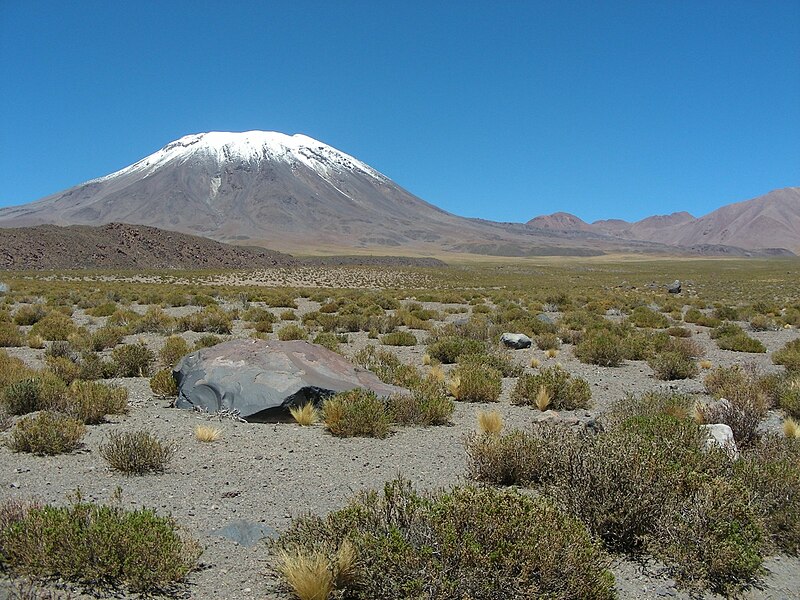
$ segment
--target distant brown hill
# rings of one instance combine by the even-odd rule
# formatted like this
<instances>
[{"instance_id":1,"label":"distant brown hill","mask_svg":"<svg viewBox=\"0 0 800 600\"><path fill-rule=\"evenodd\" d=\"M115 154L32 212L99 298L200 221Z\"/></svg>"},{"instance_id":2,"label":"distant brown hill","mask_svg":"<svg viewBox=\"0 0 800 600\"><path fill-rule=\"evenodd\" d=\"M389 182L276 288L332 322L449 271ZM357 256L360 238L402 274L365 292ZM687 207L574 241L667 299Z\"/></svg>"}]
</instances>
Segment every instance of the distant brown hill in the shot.
<instances>
[{"instance_id":1,"label":"distant brown hill","mask_svg":"<svg viewBox=\"0 0 800 600\"><path fill-rule=\"evenodd\" d=\"M303 265L363 265L386 266L439 266L445 264L436 259L428 258L335 256L300 259L278 252L258 247L228 245L206 238L173 232L147 226L113 223L97 227L40 225L33 227L0 229L0 270L137 269L183 269L187 270L210 269L254 269L275 266L287 267Z\"/></svg>"},{"instance_id":2,"label":"distant brown hill","mask_svg":"<svg viewBox=\"0 0 800 600\"><path fill-rule=\"evenodd\" d=\"M597 221L589 225L576 216L565 213L537 217L528 222L529 226L541 227L546 222L549 228L563 231L580 231L612 236L620 239L646 241L690 248L729 246L751 250L762 249L784 249L800 254L800 187L791 187L773 191L757 198L724 206L700 218L696 218L686 212L680 212L669 215L654 216L632 223L617 219Z\"/></svg>"}]
</instances>

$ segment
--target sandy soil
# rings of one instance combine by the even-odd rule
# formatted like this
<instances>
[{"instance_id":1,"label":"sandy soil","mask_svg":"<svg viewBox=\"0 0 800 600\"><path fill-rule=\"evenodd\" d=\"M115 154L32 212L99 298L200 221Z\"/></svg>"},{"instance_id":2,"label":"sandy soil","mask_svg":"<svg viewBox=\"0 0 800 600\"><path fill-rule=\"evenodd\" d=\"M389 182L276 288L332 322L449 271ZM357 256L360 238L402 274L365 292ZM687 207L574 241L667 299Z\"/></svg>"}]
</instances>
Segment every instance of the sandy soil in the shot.
<instances>
[{"instance_id":1,"label":"sandy soil","mask_svg":"<svg viewBox=\"0 0 800 600\"><path fill-rule=\"evenodd\" d=\"M83 449L68 455L45 457L14 453L0 446L0 499L34 497L50 503L67 503L66 495L79 488L88 500L107 501L119 486L125 507L150 507L172 515L187 533L199 540L204 548L200 569L190 575L186 586L178 595L189 598L240 598L281 599L290 597L270 571L270 557L263 542L248 546L224 538L218 530L241 519L264 527L266 532L280 532L293 516L309 511L320 515L343 506L356 491L379 487L401 473L422 490L464 483L466 463L462 440L475 427L476 413L488 405L457 403L452 426L423 428L401 427L386 440L331 437L320 425L304 428L292 423L248 424L170 408L168 402L154 398L144 377L114 380L130 390L130 413L89 428ZM657 382L646 363L630 361L618 368L601 368L577 362L566 345L555 359L548 359L537 349L514 351L514 359L527 367L534 356L545 365L557 362L590 382L593 394L592 414L601 413L626 393L641 393L658 387L702 394L702 373L695 379L677 382ZM110 470L98 453L98 446L111 431L145 429L176 441L179 449L166 474L126 477ZM687 592L679 591L658 564L641 565L620 559L613 565L620 599L691 598ZM800 560L783 556L768 558L762 587L746 592L745 599L776 599L800 598ZM703 329L690 326L716 366L753 362L766 371L776 370L768 355L748 355L718 350ZM510 405L509 396L515 380L505 379L500 401L490 406L502 412L507 427L528 427L537 413L535 409ZM752 334L764 342L770 353L798 336L797 329ZM222 430L221 440L203 444L193 438L194 425L211 420ZM424 345L394 349L402 359L421 366ZM41 367L43 350L9 349L33 366ZM366 333L351 334L345 349L351 355L369 342ZM160 336L138 335L156 350L163 342ZM774 413L766 423L775 428L780 420ZM315 308L314 303L304 303L298 313ZM104 319L88 319L84 321L98 327ZM234 335L250 335L237 324ZM186 307L170 310L176 314L194 310ZM419 341L425 341L425 332L416 331ZM190 341L200 334L186 333Z\"/></svg>"}]
</instances>

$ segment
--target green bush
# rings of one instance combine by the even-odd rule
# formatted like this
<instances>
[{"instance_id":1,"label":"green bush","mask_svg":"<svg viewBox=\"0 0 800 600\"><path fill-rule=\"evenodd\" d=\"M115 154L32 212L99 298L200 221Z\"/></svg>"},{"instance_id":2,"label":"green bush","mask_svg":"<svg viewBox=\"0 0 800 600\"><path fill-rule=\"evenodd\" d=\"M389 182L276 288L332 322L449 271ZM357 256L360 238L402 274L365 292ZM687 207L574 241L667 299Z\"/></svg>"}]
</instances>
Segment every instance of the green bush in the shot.
<instances>
[{"instance_id":1,"label":"green bush","mask_svg":"<svg viewBox=\"0 0 800 600\"><path fill-rule=\"evenodd\" d=\"M739 460L734 463L734 477L746 487L749 492L749 499L762 518L769 536L772 549L795 556L800 555L800 440L773 436L765 436L744 452Z\"/></svg>"},{"instance_id":2,"label":"green bush","mask_svg":"<svg viewBox=\"0 0 800 600\"><path fill-rule=\"evenodd\" d=\"M164 367L172 368L187 354L191 351L187 343L181 336L170 336L165 341L158 354L160 362Z\"/></svg>"},{"instance_id":3,"label":"green bush","mask_svg":"<svg viewBox=\"0 0 800 600\"><path fill-rule=\"evenodd\" d=\"M404 331L397 331L381 336L381 342L383 345L396 346L413 346L417 344L417 339L412 332Z\"/></svg>"},{"instance_id":4,"label":"green bush","mask_svg":"<svg viewBox=\"0 0 800 600\"><path fill-rule=\"evenodd\" d=\"M800 419L800 377L794 377L786 381L780 388L778 398L778 406L785 411L787 414L796 419Z\"/></svg>"},{"instance_id":5,"label":"green bush","mask_svg":"<svg viewBox=\"0 0 800 600\"><path fill-rule=\"evenodd\" d=\"M143 344L128 344L119 346L112 351L112 362L115 364L116 377L149 377L155 360L155 354Z\"/></svg>"},{"instance_id":6,"label":"green bush","mask_svg":"<svg viewBox=\"0 0 800 600\"><path fill-rule=\"evenodd\" d=\"M687 357L685 353L677 350L667 350L659 353L649 359L648 363L653 370L655 377L661 380L674 380L691 378L697 375L699 371L698 365L691 357Z\"/></svg>"},{"instance_id":7,"label":"green bush","mask_svg":"<svg viewBox=\"0 0 800 600\"><path fill-rule=\"evenodd\" d=\"M312 339L313 343L324 347L334 352L340 352L340 343L347 343L347 334L339 334L339 335L329 332L320 332Z\"/></svg>"},{"instance_id":8,"label":"green bush","mask_svg":"<svg viewBox=\"0 0 800 600\"><path fill-rule=\"evenodd\" d=\"M690 497L685 499L669 514L664 516L659 526L661 531L649 544L651 552L671 566L671 574L684 584L710 587L715 592L728 595L736 592L743 586L752 582L760 574L765 534L762 522L750 503L747 489L719 477L702 484Z\"/></svg>"},{"instance_id":9,"label":"green bush","mask_svg":"<svg viewBox=\"0 0 800 600\"><path fill-rule=\"evenodd\" d=\"M555 333L545 332L537 335L535 339L537 348L541 350L555 349L559 349L561 345L561 341Z\"/></svg>"},{"instance_id":10,"label":"green bush","mask_svg":"<svg viewBox=\"0 0 800 600\"><path fill-rule=\"evenodd\" d=\"M102 304L86 309L86 314L90 316L99 317L108 317L115 313L118 308L116 302L107 302Z\"/></svg>"},{"instance_id":11,"label":"green bush","mask_svg":"<svg viewBox=\"0 0 800 600\"><path fill-rule=\"evenodd\" d=\"M5 322L0 322L0 347L20 347L26 344L24 339L17 326L11 323Z\"/></svg>"},{"instance_id":12,"label":"green bush","mask_svg":"<svg viewBox=\"0 0 800 600\"><path fill-rule=\"evenodd\" d=\"M660 313L643 306L638 306L633 311L630 317L630 321L637 327L655 329L662 329L669 326L669 321L666 316Z\"/></svg>"},{"instance_id":13,"label":"green bush","mask_svg":"<svg viewBox=\"0 0 800 600\"><path fill-rule=\"evenodd\" d=\"M65 357L60 357L46 356L45 361L48 371L63 381L68 384L74 380L79 378L81 374L81 367L76 361Z\"/></svg>"},{"instance_id":14,"label":"green bush","mask_svg":"<svg viewBox=\"0 0 800 600\"><path fill-rule=\"evenodd\" d=\"M0 514L16 513L12 519L5 519L0 533L0 553L7 568L15 574L39 578L51 577L102 588L125 586L136 592L150 592L163 591L183 579L196 565L202 549L196 541L180 537L173 519L157 516L154 511L147 509L128 511L116 506L105 506L77 501L66 507L31 506L20 509L8 503L0 508Z\"/></svg>"},{"instance_id":15,"label":"green bush","mask_svg":"<svg viewBox=\"0 0 800 600\"><path fill-rule=\"evenodd\" d=\"M106 460L111 468L127 475L140 475L163 472L175 453L176 448L174 444L145 431L136 431L132 432L112 432L107 439L99 448L100 455Z\"/></svg>"},{"instance_id":16,"label":"green bush","mask_svg":"<svg viewBox=\"0 0 800 600\"><path fill-rule=\"evenodd\" d=\"M75 380L69 386L61 404L55 407L60 411L86 424L95 424L103 422L107 414L123 414L127 411L128 389L121 387L115 387L92 381Z\"/></svg>"},{"instance_id":17,"label":"green bush","mask_svg":"<svg viewBox=\"0 0 800 600\"><path fill-rule=\"evenodd\" d=\"M419 384L421 380L420 374L414 366L403 364L391 351L377 348L370 344L356 353L353 359L355 363L369 370L378 376L384 382L408 388L412 388Z\"/></svg>"},{"instance_id":18,"label":"green bush","mask_svg":"<svg viewBox=\"0 0 800 600\"><path fill-rule=\"evenodd\" d=\"M704 314L695 308L691 308L684 314L684 322L691 323L706 327L716 327L720 325L721 321L715 317Z\"/></svg>"},{"instance_id":19,"label":"green bush","mask_svg":"<svg viewBox=\"0 0 800 600\"><path fill-rule=\"evenodd\" d=\"M308 332L303 327L296 324L290 324L280 328L277 332L277 338L282 341L299 340L306 340L308 336Z\"/></svg>"},{"instance_id":20,"label":"green bush","mask_svg":"<svg viewBox=\"0 0 800 600\"><path fill-rule=\"evenodd\" d=\"M772 359L773 363L776 364L784 365L789 372L796 372L800 371L800 337L787 343L780 349L773 354Z\"/></svg>"},{"instance_id":21,"label":"green bush","mask_svg":"<svg viewBox=\"0 0 800 600\"><path fill-rule=\"evenodd\" d=\"M384 600L403 598L427 598L437 600L464 598L483 600L551 598L556 599L581 598L596 600L614 598L614 579L607 569L608 561L580 524L562 513L547 499L529 497L518 492L468 486L422 495L415 492L407 481L396 480L386 484L382 494L371 492L361 494L346 507L323 518L311 516L297 518L272 545L273 550L309 556L321 554L331 560L346 539L354 548L358 561L351 583L338 592L349 598Z\"/></svg>"},{"instance_id":22,"label":"green bush","mask_svg":"<svg viewBox=\"0 0 800 600\"><path fill-rule=\"evenodd\" d=\"M358 436L384 438L390 433L390 429L392 417L385 403L372 391L360 388L336 394L325 400L322 406L322 416L325 426L332 435L339 437L351 437Z\"/></svg>"},{"instance_id":23,"label":"green bush","mask_svg":"<svg viewBox=\"0 0 800 600\"><path fill-rule=\"evenodd\" d=\"M460 364L454 369L452 379L453 383L451 390L456 400L471 402L496 402L499 398L502 388L502 373L492 367L472 362Z\"/></svg>"},{"instance_id":24,"label":"green bush","mask_svg":"<svg viewBox=\"0 0 800 600\"><path fill-rule=\"evenodd\" d=\"M444 364L451 364L456 362L462 356L472 354L485 354L486 344L478 340L467 338L454 336L450 336L438 340L428 346L428 354L434 359Z\"/></svg>"},{"instance_id":25,"label":"green bush","mask_svg":"<svg viewBox=\"0 0 800 600\"><path fill-rule=\"evenodd\" d=\"M739 326L733 323L726 322L713 329L710 334L712 338L716 340L717 344L720 349L733 351L753 353L762 353L766 352L765 346L759 341L748 336L744 330Z\"/></svg>"},{"instance_id":26,"label":"green bush","mask_svg":"<svg viewBox=\"0 0 800 600\"><path fill-rule=\"evenodd\" d=\"M512 354L503 350L495 350L484 354L465 354L459 357L457 361L458 365L467 368L472 365L475 365L492 368L500 372L503 377L518 377L523 374L524 368L515 361Z\"/></svg>"},{"instance_id":27,"label":"green bush","mask_svg":"<svg viewBox=\"0 0 800 600\"><path fill-rule=\"evenodd\" d=\"M30 334L39 336L45 340L51 341L60 340L66 340L76 331L76 327L69 317L59 312L52 312L34 324L31 329Z\"/></svg>"},{"instance_id":28,"label":"green bush","mask_svg":"<svg viewBox=\"0 0 800 600\"><path fill-rule=\"evenodd\" d=\"M90 348L95 351L100 351L114 347L121 343L126 333L125 329L120 327L113 326L106 326L98 329L90 335L89 343Z\"/></svg>"},{"instance_id":29,"label":"green bush","mask_svg":"<svg viewBox=\"0 0 800 600\"><path fill-rule=\"evenodd\" d=\"M33 325L44 318L48 313L47 309L43 306L39 304L21 306L16 312L14 316L14 323L18 325L27 326Z\"/></svg>"},{"instance_id":30,"label":"green bush","mask_svg":"<svg viewBox=\"0 0 800 600\"><path fill-rule=\"evenodd\" d=\"M393 421L405 425L416 425L433 426L445 425L449 423L455 408L453 400L448 397L442 385L435 381L430 380L421 385L419 389L413 390L408 394L395 394L390 397L387 404L387 409Z\"/></svg>"},{"instance_id":31,"label":"green bush","mask_svg":"<svg viewBox=\"0 0 800 600\"><path fill-rule=\"evenodd\" d=\"M33 416L27 416L18 421L11 431L8 445L14 452L25 452L42 455L54 455L70 452L80 446L80 441L85 433L85 425L80 421L64 415L47 411L42 411Z\"/></svg>"},{"instance_id":32,"label":"green bush","mask_svg":"<svg viewBox=\"0 0 800 600\"><path fill-rule=\"evenodd\" d=\"M624 352L622 340L619 336L603 329L597 329L588 332L574 348L574 354L581 362L608 367L614 367L618 366L622 363L624 356Z\"/></svg>"},{"instance_id":33,"label":"green bush","mask_svg":"<svg viewBox=\"0 0 800 600\"><path fill-rule=\"evenodd\" d=\"M232 320L229 314L215 306L209 306L198 312L180 318L177 322L177 330L184 331L207 332L217 334L228 334L231 332Z\"/></svg>"},{"instance_id":34,"label":"green bush","mask_svg":"<svg viewBox=\"0 0 800 600\"><path fill-rule=\"evenodd\" d=\"M178 393L177 385L173 376L172 369L162 369L154 374L149 381L151 391L157 396L163 398L172 397L176 397Z\"/></svg>"},{"instance_id":35,"label":"green bush","mask_svg":"<svg viewBox=\"0 0 800 600\"><path fill-rule=\"evenodd\" d=\"M511 400L512 404L529 405L534 403L540 387L545 386L551 398L551 407L555 409L571 410L588 407L592 395L587 381L581 378L573 377L559 365L550 367L543 369L538 374L525 374L519 378L516 385L511 394Z\"/></svg>"},{"instance_id":36,"label":"green bush","mask_svg":"<svg viewBox=\"0 0 800 600\"><path fill-rule=\"evenodd\" d=\"M2 394L2 406L6 413L13 415L22 415L39 410L40 406L39 400L40 382L38 378L31 377L11 383L4 388Z\"/></svg>"}]
</instances>

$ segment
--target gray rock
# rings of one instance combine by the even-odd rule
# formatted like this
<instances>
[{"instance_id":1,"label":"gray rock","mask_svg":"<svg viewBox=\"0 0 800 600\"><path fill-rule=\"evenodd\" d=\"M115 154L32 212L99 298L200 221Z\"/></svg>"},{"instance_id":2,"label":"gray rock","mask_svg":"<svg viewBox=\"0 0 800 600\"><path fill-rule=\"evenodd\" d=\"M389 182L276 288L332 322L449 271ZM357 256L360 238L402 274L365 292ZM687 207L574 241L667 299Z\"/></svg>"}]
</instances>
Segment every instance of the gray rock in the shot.
<instances>
[{"instance_id":1,"label":"gray rock","mask_svg":"<svg viewBox=\"0 0 800 600\"><path fill-rule=\"evenodd\" d=\"M0 294L5 294L10 291L8 290L10 289L8 284L3 282L0 282Z\"/></svg>"},{"instance_id":2,"label":"gray rock","mask_svg":"<svg viewBox=\"0 0 800 600\"><path fill-rule=\"evenodd\" d=\"M251 421L268 420L283 416L287 407L311 402L318 404L334 393L359 388L370 389L381 397L387 397L395 393L407 393L406 389L382 383L374 374L349 362L346 358L321 346L302 341L270 341L249 339L226 342L194 352L184 357L172 371L178 386L176 407L187 409L199 408L210 412L237 411L241 417Z\"/></svg>"},{"instance_id":3,"label":"gray rock","mask_svg":"<svg viewBox=\"0 0 800 600\"><path fill-rule=\"evenodd\" d=\"M733 434L732 429L726 424L717 423L719 424L708 424L700 426L705 430L708 437L706 444L706 448L716 447L721 448L727 452L731 458L735 460L739 458L739 452Z\"/></svg>"},{"instance_id":4,"label":"gray rock","mask_svg":"<svg viewBox=\"0 0 800 600\"><path fill-rule=\"evenodd\" d=\"M500 340L505 346L516 349L520 349L529 348L533 341L525 334L508 333L503 333Z\"/></svg>"},{"instance_id":5,"label":"gray rock","mask_svg":"<svg viewBox=\"0 0 800 600\"><path fill-rule=\"evenodd\" d=\"M675 294L677 294L681 292L681 283L679 280L675 280L672 284L668 285L667 288L668 293Z\"/></svg>"},{"instance_id":6,"label":"gray rock","mask_svg":"<svg viewBox=\"0 0 800 600\"><path fill-rule=\"evenodd\" d=\"M546 323L544 324L554 325L555 321L552 317L548 315L543 313L538 313L535 318L541 322Z\"/></svg>"},{"instance_id":7,"label":"gray rock","mask_svg":"<svg viewBox=\"0 0 800 600\"><path fill-rule=\"evenodd\" d=\"M245 547L251 547L255 545L263 539L276 537L278 531L261 523L255 523L244 520L236 520L219 529L209 532L213 535L231 540Z\"/></svg>"}]
</instances>

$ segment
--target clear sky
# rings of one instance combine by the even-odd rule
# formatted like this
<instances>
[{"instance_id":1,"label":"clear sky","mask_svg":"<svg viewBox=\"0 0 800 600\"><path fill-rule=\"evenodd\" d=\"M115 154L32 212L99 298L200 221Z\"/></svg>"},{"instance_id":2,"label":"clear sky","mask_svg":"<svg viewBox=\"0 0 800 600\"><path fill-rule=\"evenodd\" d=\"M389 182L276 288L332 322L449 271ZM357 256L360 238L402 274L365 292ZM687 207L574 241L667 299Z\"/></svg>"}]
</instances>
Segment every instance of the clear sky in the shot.
<instances>
[{"instance_id":1,"label":"clear sky","mask_svg":"<svg viewBox=\"0 0 800 600\"><path fill-rule=\"evenodd\" d=\"M550 1L329 1L74 1L0 0L0 205L22 204L127 166L182 135L213 130L234 131L258 129L307 134L364 160L419 197L457 214L503 221L522 221L554 211L569 211L588 221L613 217L631 220L685 209L698 217L722 205L800 183L800 0Z\"/></svg>"}]
</instances>

